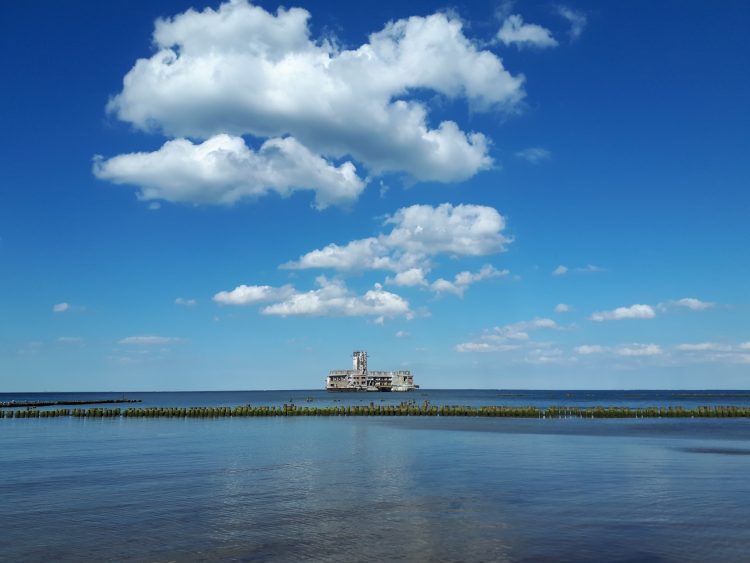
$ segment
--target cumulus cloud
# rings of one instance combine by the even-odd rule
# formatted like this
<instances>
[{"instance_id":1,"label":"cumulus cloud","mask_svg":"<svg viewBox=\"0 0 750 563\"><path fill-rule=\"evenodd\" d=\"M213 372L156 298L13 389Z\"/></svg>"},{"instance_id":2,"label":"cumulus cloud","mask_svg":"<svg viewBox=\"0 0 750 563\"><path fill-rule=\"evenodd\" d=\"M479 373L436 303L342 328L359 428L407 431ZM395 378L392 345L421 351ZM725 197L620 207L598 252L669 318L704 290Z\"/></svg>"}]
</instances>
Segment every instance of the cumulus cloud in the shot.
<instances>
[{"instance_id":1,"label":"cumulus cloud","mask_svg":"<svg viewBox=\"0 0 750 563\"><path fill-rule=\"evenodd\" d=\"M498 326L484 332L477 341L460 343L454 348L459 352L504 352L518 349L530 341L529 332L541 329L559 329L560 327L554 320L547 318L537 318L530 320Z\"/></svg>"},{"instance_id":2,"label":"cumulus cloud","mask_svg":"<svg viewBox=\"0 0 750 563\"><path fill-rule=\"evenodd\" d=\"M571 40L575 40L580 37L587 22L587 17L583 12L577 11L565 6L559 6L557 10L559 15L569 22L570 26L569 33Z\"/></svg>"},{"instance_id":3,"label":"cumulus cloud","mask_svg":"<svg viewBox=\"0 0 750 563\"><path fill-rule=\"evenodd\" d=\"M53 312L58 313L62 313L71 310L71 306L69 303L65 302L61 302L61 303L54 304L52 308Z\"/></svg>"},{"instance_id":4,"label":"cumulus cloud","mask_svg":"<svg viewBox=\"0 0 750 563\"><path fill-rule=\"evenodd\" d=\"M560 303L555 306L554 311L557 313L561 314L566 313L571 311L571 306L567 304L563 303Z\"/></svg>"},{"instance_id":5,"label":"cumulus cloud","mask_svg":"<svg viewBox=\"0 0 750 563\"><path fill-rule=\"evenodd\" d=\"M291 137L269 139L256 152L250 149L241 137L219 134L199 144L183 139L168 141L158 151L123 154L109 159L95 158L93 171L97 177L118 184L130 184L139 187L139 198L143 200L163 200L182 203L231 205L244 198L258 198L272 191L284 197L298 190L311 190L315 192L316 207L323 208L333 204L341 205L355 201L364 188L364 183L357 175L354 165L348 161L337 167L312 152Z\"/></svg>"},{"instance_id":6,"label":"cumulus cloud","mask_svg":"<svg viewBox=\"0 0 750 563\"><path fill-rule=\"evenodd\" d=\"M562 265L558 265L553 271L552 274L556 276L559 276L564 275L568 273L569 269L567 266Z\"/></svg>"},{"instance_id":7,"label":"cumulus cloud","mask_svg":"<svg viewBox=\"0 0 750 563\"><path fill-rule=\"evenodd\" d=\"M445 203L436 207L425 205L416 205L400 209L386 219L384 225L392 225L392 231L377 236L352 241L342 246L333 243L321 249L314 250L302 256L296 261L283 264L282 268L293 269L328 268L343 271L384 270L403 272L414 268L429 269L429 258L438 254L447 254L451 256L479 256L502 252L512 239L504 235L505 219L494 208L475 205L453 205ZM413 272L411 279L416 279L417 274Z\"/></svg>"},{"instance_id":8,"label":"cumulus cloud","mask_svg":"<svg viewBox=\"0 0 750 563\"><path fill-rule=\"evenodd\" d=\"M412 335L408 332L403 330L400 330L396 332L395 335L397 338L407 338Z\"/></svg>"},{"instance_id":9,"label":"cumulus cloud","mask_svg":"<svg viewBox=\"0 0 750 563\"><path fill-rule=\"evenodd\" d=\"M378 284L361 296L353 294L341 280L330 280L323 276L319 276L316 280L320 288L306 292L295 292L282 301L269 305L262 310L263 314L268 315L291 316L295 315L314 316L376 316L376 322L381 322L386 318L392 318L402 316L408 319L413 317L408 301L400 296L385 290Z\"/></svg>"},{"instance_id":10,"label":"cumulus cloud","mask_svg":"<svg viewBox=\"0 0 750 563\"><path fill-rule=\"evenodd\" d=\"M179 297L175 299L175 304L177 305L189 307L197 305L197 301L194 299L188 299L180 297Z\"/></svg>"},{"instance_id":11,"label":"cumulus cloud","mask_svg":"<svg viewBox=\"0 0 750 563\"><path fill-rule=\"evenodd\" d=\"M497 38L506 45L514 44L518 47L529 47L544 48L557 46L558 42L554 38L549 30L539 25L535 24L524 23L522 16L514 13L506 18L497 34Z\"/></svg>"},{"instance_id":12,"label":"cumulus cloud","mask_svg":"<svg viewBox=\"0 0 750 563\"><path fill-rule=\"evenodd\" d=\"M425 278L425 271L421 268L411 268L402 272L398 272L395 276L386 278L386 284L404 287L427 286L428 282Z\"/></svg>"},{"instance_id":13,"label":"cumulus cloud","mask_svg":"<svg viewBox=\"0 0 750 563\"><path fill-rule=\"evenodd\" d=\"M649 319L653 318L657 315L651 306L643 304L635 304L629 307L619 307L613 310L596 312L591 315L590 320L599 322L603 321L632 319Z\"/></svg>"},{"instance_id":14,"label":"cumulus cloud","mask_svg":"<svg viewBox=\"0 0 750 563\"><path fill-rule=\"evenodd\" d=\"M180 341L180 338L154 335L138 335L136 336L131 336L121 339L118 343L124 345L149 346L158 345L163 345Z\"/></svg>"},{"instance_id":15,"label":"cumulus cloud","mask_svg":"<svg viewBox=\"0 0 750 563\"><path fill-rule=\"evenodd\" d=\"M551 158L551 153L549 150L539 147L531 147L522 150L515 153L515 156L524 160L532 164L538 164L543 161Z\"/></svg>"},{"instance_id":16,"label":"cumulus cloud","mask_svg":"<svg viewBox=\"0 0 750 563\"><path fill-rule=\"evenodd\" d=\"M355 49L342 49L333 41L311 38L308 22L312 15L302 8L279 8L274 14L243 0L231 0L214 9L192 10L156 22L152 40L157 52L137 61L124 78L122 90L108 102L108 111L139 129L178 138L179 149L195 154L184 137L212 140L218 135L249 135L275 143L292 141L311 154L338 159L350 156L364 164L371 174L400 172L422 181L454 182L464 180L494 164L488 153L490 141L482 133L463 131L455 121L443 121L431 127L428 106L417 97L427 90L453 100L465 100L473 112L514 110L524 96L522 76L511 76L497 56L466 36L460 18L446 13L396 20L368 37L368 41ZM259 163L271 158L262 151L249 155L240 147L242 165L219 158L229 171L230 189L205 180L196 186L167 189L160 184L141 187L144 194L194 198L199 203L231 200L246 192L254 196L263 182L249 181L250 186L237 187L238 167L268 181ZM336 200L324 189L304 184L296 187L315 189L321 205L358 195L360 188L351 163L335 168L322 159L317 164L329 176L348 178ZM133 172L111 178L141 185L143 178ZM270 189L289 190L288 185L273 174ZM281 161L302 156L281 154ZM294 167L301 176L309 166Z\"/></svg>"},{"instance_id":17,"label":"cumulus cloud","mask_svg":"<svg viewBox=\"0 0 750 563\"><path fill-rule=\"evenodd\" d=\"M278 288L267 285L241 285L230 291L222 291L215 294L213 300L218 303L225 305L248 305L263 302L267 302L286 299L295 293L294 288L290 285L286 285Z\"/></svg>"},{"instance_id":18,"label":"cumulus cloud","mask_svg":"<svg viewBox=\"0 0 750 563\"><path fill-rule=\"evenodd\" d=\"M470 286L475 283L490 278L506 276L509 272L508 270L498 270L490 265L485 265L477 272L464 271L457 274L452 282L441 278L430 284L430 289L437 294L448 293L461 297Z\"/></svg>"}]
</instances>

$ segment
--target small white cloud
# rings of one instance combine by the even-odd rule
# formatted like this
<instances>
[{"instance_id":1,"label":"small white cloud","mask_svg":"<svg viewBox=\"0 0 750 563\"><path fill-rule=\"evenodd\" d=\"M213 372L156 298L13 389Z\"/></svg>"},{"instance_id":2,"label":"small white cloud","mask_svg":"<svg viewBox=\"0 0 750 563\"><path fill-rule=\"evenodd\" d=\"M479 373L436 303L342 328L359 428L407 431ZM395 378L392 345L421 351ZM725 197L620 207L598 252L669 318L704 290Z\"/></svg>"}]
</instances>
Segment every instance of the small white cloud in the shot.
<instances>
[{"instance_id":1,"label":"small white cloud","mask_svg":"<svg viewBox=\"0 0 750 563\"><path fill-rule=\"evenodd\" d=\"M653 356L662 354L662 350L661 347L655 344L639 344L622 345L614 349L615 354L628 357L639 356Z\"/></svg>"},{"instance_id":2,"label":"small white cloud","mask_svg":"<svg viewBox=\"0 0 750 563\"><path fill-rule=\"evenodd\" d=\"M541 329L556 329L560 328L554 320L546 318L536 318L529 321L523 321L495 327L481 335L478 341L461 343L454 348L459 352L502 352L515 350L530 342L529 332Z\"/></svg>"},{"instance_id":3,"label":"small white cloud","mask_svg":"<svg viewBox=\"0 0 750 563\"><path fill-rule=\"evenodd\" d=\"M560 348L552 348L548 346L544 346L529 350L522 362L537 365L560 364L578 361L576 357L567 357Z\"/></svg>"},{"instance_id":4,"label":"small white cloud","mask_svg":"<svg viewBox=\"0 0 750 563\"><path fill-rule=\"evenodd\" d=\"M118 343L124 345L150 346L161 345L178 342L182 339L179 338L154 335L138 335L136 336L132 336L121 339Z\"/></svg>"},{"instance_id":5,"label":"small white cloud","mask_svg":"<svg viewBox=\"0 0 750 563\"><path fill-rule=\"evenodd\" d=\"M582 345L574 348L575 352L580 355L585 355L600 354L605 352L606 348L602 346L598 345Z\"/></svg>"},{"instance_id":6,"label":"small white cloud","mask_svg":"<svg viewBox=\"0 0 750 563\"><path fill-rule=\"evenodd\" d=\"M295 293L294 288L290 285L286 285L278 288L267 285L245 285L243 284L230 291L222 291L215 294L213 298L214 301L223 305L248 305L257 303L281 300L285 299Z\"/></svg>"},{"instance_id":7,"label":"small white cloud","mask_svg":"<svg viewBox=\"0 0 750 563\"><path fill-rule=\"evenodd\" d=\"M515 153L515 156L524 160L532 164L538 164L543 161L551 159L551 152L545 148L537 147L531 147L522 150Z\"/></svg>"},{"instance_id":8,"label":"small white cloud","mask_svg":"<svg viewBox=\"0 0 750 563\"><path fill-rule=\"evenodd\" d=\"M558 276L564 275L570 273L596 273L605 272L607 269L591 264L587 264L586 266L580 267L573 267L573 268L562 265L559 265L552 273L553 275Z\"/></svg>"},{"instance_id":9,"label":"small white cloud","mask_svg":"<svg viewBox=\"0 0 750 563\"><path fill-rule=\"evenodd\" d=\"M398 273L393 277L386 277L386 284L404 287L427 286L428 282L425 278L425 271L421 268L412 268Z\"/></svg>"},{"instance_id":10,"label":"small white cloud","mask_svg":"<svg viewBox=\"0 0 750 563\"><path fill-rule=\"evenodd\" d=\"M466 290L474 283L490 278L508 276L509 270L498 270L490 265L485 265L477 272L464 271L457 274L452 282L441 278L430 284L430 289L437 294L450 293L462 298Z\"/></svg>"},{"instance_id":11,"label":"small white cloud","mask_svg":"<svg viewBox=\"0 0 750 563\"><path fill-rule=\"evenodd\" d=\"M611 354L618 356L625 357L653 356L663 354L662 348L655 344L633 343L612 347L597 345L583 345L575 347L574 350L578 355L588 355Z\"/></svg>"},{"instance_id":12,"label":"small white cloud","mask_svg":"<svg viewBox=\"0 0 750 563\"><path fill-rule=\"evenodd\" d=\"M524 23L522 16L517 14L507 16L496 36L503 44L508 45L514 44L518 47L529 47L544 48L557 46L558 42L554 38L549 30L539 25Z\"/></svg>"},{"instance_id":13,"label":"small white cloud","mask_svg":"<svg viewBox=\"0 0 750 563\"><path fill-rule=\"evenodd\" d=\"M197 305L197 301L194 299L188 299L180 297L179 297L175 299L175 304L178 305L182 306L191 307Z\"/></svg>"},{"instance_id":14,"label":"small white cloud","mask_svg":"<svg viewBox=\"0 0 750 563\"><path fill-rule=\"evenodd\" d=\"M517 344L502 344L486 342L467 342L456 345L455 349L459 352L506 352L516 350L522 347Z\"/></svg>"},{"instance_id":15,"label":"small white cloud","mask_svg":"<svg viewBox=\"0 0 750 563\"><path fill-rule=\"evenodd\" d=\"M694 352L709 351L731 351L733 347L712 342L702 342L700 343L686 343L677 345L676 349L680 351Z\"/></svg>"},{"instance_id":16,"label":"small white cloud","mask_svg":"<svg viewBox=\"0 0 750 563\"><path fill-rule=\"evenodd\" d=\"M702 311L711 308L715 306L715 302L707 302L694 298L683 298L678 300L671 302L672 305L689 309L695 311Z\"/></svg>"},{"instance_id":17,"label":"small white cloud","mask_svg":"<svg viewBox=\"0 0 750 563\"><path fill-rule=\"evenodd\" d=\"M750 356L747 352L750 348L750 342L739 343L735 345L712 342L700 342L698 343L686 343L675 346L675 350L683 353L682 358L691 363L726 364L746 364L750 363Z\"/></svg>"},{"instance_id":18,"label":"small white cloud","mask_svg":"<svg viewBox=\"0 0 750 563\"><path fill-rule=\"evenodd\" d=\"M408 332L403 330L400 330L396 332L395 335L397 338L407 338L411 336L412 335Z\"/></svg>"},{"instance_id":19,"label":"small white cloud","mask_svg":"<svg viewBox=\"0 0 750 563\"><path fill-rule=\"evenodd\" d=\"M65 302L61 302L61 303L54 304L52 308L53 312L57 313L61 313L66 312L71 310L71 306L69 303Z\"/></svg>"},{"instance_id":20,"label":"small white cloud","mask_svg":"<svg viewBox=\"0 0 750 563\"><path fill-rule=\"evenodd\" d=\"M38 355L43 346L42 342L38 341L30 341L21 346L17 351L18 354L23 355Z\"/></svg>"},{"instance_id":21,"label":"small white cloud","mask_svg":"<svg viewBox=\"0 0 750 563\"><path fill-rule=\"evenodd\" d=\"M567 304L563 303L560 303L555 306L554 310L555 312L560 314L567 313L571 311L571 306Z\"/></svg>"},{"instance_id":22,"label":"small white cloud","mask_svg":"<svg viewBox=\"0 0 750 563\"><path fill-rule=\"evenodd\" d=\"M602 311L596 312L591 315L590 320L599 322L604 321L631 319L649 319L653 318L657 315L651 306L643 304L635 304L629 307L620 307L610 311Z\"/></svg>"},{"instance_id":23,"label":"small white cloud","mask_svg":"<svg viewBox=\"0 0 750 563\"><path fill-rule=\"evenodd\" d=\"M576 40L580 37L587 22L587 17L583 12L577 11L565 6L559 6L557 11L560 16L567 20L570 24L569 34L572 41Z\"/></svg>"},{"instance_id":24,"label":"small white cloud","mask_svg":"<svg viewBox=\"0 0 750 563\"><path fill-rule=\"evenodd\" d=\"M62 336L57 338L57 343L70 344L80 343L84 340L80 337L76 337Z\"/></svg>"}]
</instances>

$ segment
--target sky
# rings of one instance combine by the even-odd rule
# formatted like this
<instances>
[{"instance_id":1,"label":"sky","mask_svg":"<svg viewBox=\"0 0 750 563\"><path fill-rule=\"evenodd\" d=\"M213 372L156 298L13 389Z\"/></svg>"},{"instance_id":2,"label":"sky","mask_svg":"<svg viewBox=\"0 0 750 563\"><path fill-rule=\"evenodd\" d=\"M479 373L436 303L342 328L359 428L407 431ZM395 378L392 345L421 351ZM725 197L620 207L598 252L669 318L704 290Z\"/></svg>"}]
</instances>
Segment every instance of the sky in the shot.
<instances>
[{"instance_id":1,"label":"sky","mask_svg":"<svg viewBox=\"0 0 750 563\"><path fill-rule=\"evenodd\" d=\"M322 389L328 369L349 367L353 350L367 349L372 369L410 369L424 388L585 389L749 388L750 379L750 214L748 26L750 7L746 2L477 2L304 1L291 2L135 1L5 3L0 18L2 143L0 177L0 391L78 391Z\"/></svg>"}]
</instances>

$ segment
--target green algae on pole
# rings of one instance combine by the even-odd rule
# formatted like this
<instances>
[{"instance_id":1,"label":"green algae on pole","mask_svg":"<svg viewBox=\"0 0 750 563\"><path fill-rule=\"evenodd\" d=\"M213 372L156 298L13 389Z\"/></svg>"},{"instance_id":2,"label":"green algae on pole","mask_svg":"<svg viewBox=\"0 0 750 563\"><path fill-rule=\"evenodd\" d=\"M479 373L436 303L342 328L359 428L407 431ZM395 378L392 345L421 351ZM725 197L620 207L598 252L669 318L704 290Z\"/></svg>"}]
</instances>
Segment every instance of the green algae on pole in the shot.
<instances>
[{"instance_id":1,"label":"green algae on pole","mask_svg":"<svg viewBox=\"0 0 750 563\"><path fill-rule=\"evenodd\" d=\"M280 406L152 407L104 408L0 411L0 418L38 418L61 417L90 418L217 418L238 417L371 416L435 416L532 418L543 419L585 418L610 418L614 419L635 418L750 418L750 406L702 406L691 409L680 407L574 407L566 406L541 408L534 406L523 407L507 406L488 406L476 407L456 405L431 405L427 402L420 406L413 402L404 402L399 405L363 405L316 407L298 407L292 404Z\"/></svg>"},{"instance_id":2,"label":"green algae on pole","mask_svg":"<svg viewBox=\"0 0 750 563\"><path fill-rule=\"evenodd\" d=\"M107 404L128 403L139 403L143 401L139 399L103 399L95 400L71 400L49 401L10 401L0 402L0 408L36 407L71 405Z\"/></svg>"}]
</instances>

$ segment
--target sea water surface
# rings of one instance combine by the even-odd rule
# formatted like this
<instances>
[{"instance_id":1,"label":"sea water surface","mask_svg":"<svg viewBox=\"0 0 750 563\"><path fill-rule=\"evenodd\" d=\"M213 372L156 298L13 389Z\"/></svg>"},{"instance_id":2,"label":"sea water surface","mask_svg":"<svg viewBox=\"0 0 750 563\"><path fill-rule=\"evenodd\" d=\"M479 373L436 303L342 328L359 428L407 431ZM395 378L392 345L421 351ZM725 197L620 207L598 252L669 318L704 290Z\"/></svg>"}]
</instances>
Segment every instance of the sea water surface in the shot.
<instances>
[{"instance_id":1,"label":"sea water surface","mask_svg":"<svg viewBox=\"0 0 750 563\"><path fill-rule=\"evenodd\" d=\"M0 419L0 560L270 561L311 560L358 561L739 561L750 560L750 419L547 420L437 417L280 417L208 419L93 419L58 418ZM375 394L331 395L310 391L275 392L126 394L143 400L142 406L266 404L311 400L319 406L328 401L430 400L434 404L537 404L658 405L749 404L750 394L741 392L639 392L568 392L430 391L382 396ZM2 394L0 401L50 398Z\"/></svg>"}]
</instances>

